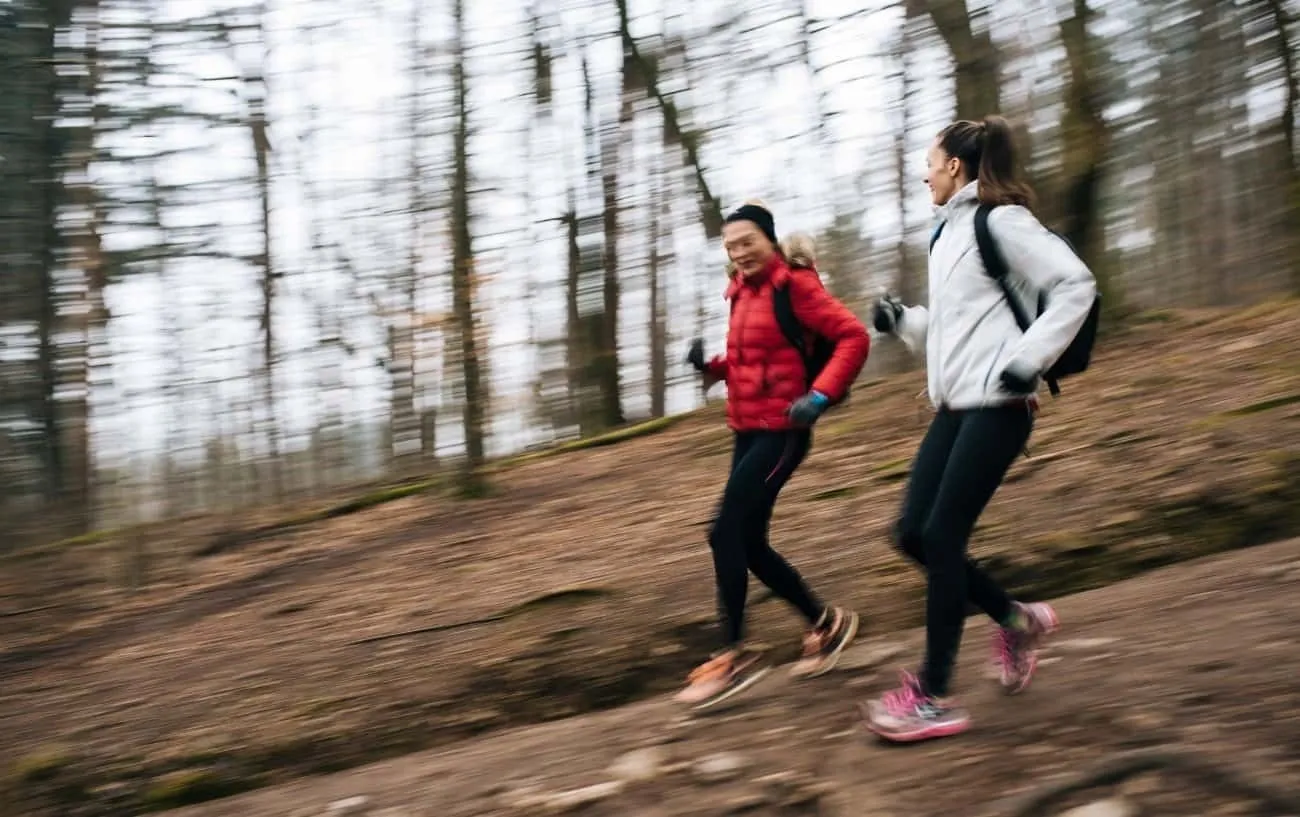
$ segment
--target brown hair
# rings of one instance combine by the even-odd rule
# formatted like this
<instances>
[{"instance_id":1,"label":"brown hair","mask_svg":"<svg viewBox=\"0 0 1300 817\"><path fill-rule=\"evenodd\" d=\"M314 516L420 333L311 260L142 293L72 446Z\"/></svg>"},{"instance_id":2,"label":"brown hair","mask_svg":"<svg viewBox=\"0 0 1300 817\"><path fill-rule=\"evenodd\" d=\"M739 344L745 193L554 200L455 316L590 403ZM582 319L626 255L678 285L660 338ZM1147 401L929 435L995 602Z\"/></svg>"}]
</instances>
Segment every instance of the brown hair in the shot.
<instances>
[{"instance_id":1,"label":"brown hair","mask_svg":"<svg viewBox=\"0 0 1300 817\"><path fill-rule=\"evenodd\" d=\"M957 158L961 163L967 179L978 180L978 198L983 203L993 205L1020 205L1032 209L1034 196L1030 186L1018 178L1015 147L1010 124L1001 116L989 115L980 123L967 120L957 121L943 129L938 135L939 147L950 157Z\"/></svg>"}]
</instances>

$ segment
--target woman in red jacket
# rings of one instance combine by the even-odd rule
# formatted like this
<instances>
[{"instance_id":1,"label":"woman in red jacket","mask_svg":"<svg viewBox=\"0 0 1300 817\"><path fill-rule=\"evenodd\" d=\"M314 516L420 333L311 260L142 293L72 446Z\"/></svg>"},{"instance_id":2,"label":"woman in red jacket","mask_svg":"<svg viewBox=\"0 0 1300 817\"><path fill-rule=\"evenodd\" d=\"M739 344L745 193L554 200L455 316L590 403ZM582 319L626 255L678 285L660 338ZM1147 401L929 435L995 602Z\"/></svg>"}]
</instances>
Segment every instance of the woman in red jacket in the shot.
<instances>
[{"instance_id":1,"label":"woman in red jacket","mask_svg":"<svg viewBox=\"0 0 1300 817\"><path fill-rule=\"evenodd\" d=\"M792 267L778 246L772 215L761 203L748 202L726 218L723 241L735 273L727 292L731 305L726 354L705 363L701 341L695 341L688 359L705 378L705 383L727 382L727 421L735 436L731 470L709 538L714 562L724 635L724 650L692 672L678 700L701 709L719 703L753 684L767 671L757 654L743 646L744 615L749 571L808 620L803 657L791 670L798 677L813 677L831 669L858 629L857 614L818 602L799 575L768 543L768 529L777 495L810 450L811 427L827 407L842 398L864 364L869 350L869 334L857 317L824 289L814 268ZM835 345L829 359L812 378L803 356L782 331L775 305L778 289L786 290L797 323L806 330L805 349L817 335Z\"/></svg>"}]
</instances>

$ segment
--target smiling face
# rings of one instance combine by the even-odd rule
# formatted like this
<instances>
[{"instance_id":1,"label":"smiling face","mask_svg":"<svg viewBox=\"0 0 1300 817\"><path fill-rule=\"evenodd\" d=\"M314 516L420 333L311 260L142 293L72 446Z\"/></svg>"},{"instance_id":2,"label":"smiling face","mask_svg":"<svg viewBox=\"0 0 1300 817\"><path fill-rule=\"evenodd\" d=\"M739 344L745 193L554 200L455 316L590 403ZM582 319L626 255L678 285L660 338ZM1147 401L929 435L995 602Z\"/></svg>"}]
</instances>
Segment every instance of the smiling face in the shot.
<instances>
[{"instance_id":1,"label":"smiling face","mask_svg":"<svg viewBox=\"0 0 1300 817\"><path fill-rule=\"evenodd\" d=\"M775 252L775 247L762 232L755 223L745 220L736 220L724 225L722 238L728 257L742 277L748 277L762 270L769 261Z\"/></svg>"},{"instance_id":2,"label":"smiling face","mask_svg":"<svg viewBox=\"0 0 1300 817\"><path fill-rule=\"evenodd\" d=\"M940 141L936 139L927 153L927 173L924 181L930 189L933 205L942 206L960 189L967 183L961 163L956 157L949 156L940 145Z\"/></svg>"}]
</instances>

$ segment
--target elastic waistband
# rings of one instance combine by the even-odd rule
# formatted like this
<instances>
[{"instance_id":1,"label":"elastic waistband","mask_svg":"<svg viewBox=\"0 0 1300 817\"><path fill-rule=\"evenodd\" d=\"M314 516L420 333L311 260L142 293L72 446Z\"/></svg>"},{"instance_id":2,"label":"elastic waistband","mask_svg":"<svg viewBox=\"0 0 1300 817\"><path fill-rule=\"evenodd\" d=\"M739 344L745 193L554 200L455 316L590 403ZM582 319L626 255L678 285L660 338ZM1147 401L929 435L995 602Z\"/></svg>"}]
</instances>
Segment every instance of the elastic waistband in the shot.
<instances>
[{"instance_id":1,"label":"elastic waistband","mask_svg":"<svg viewBox=\"0 0 1300 817\"><path fill-rule=\"evenodd\" d=\"M1034 414L1039 409L1040 405L1036 396L1024 398L1013 398L1004 402L987 404L982 406L959 409L955 409L946 404L940 404L935 410L940 413L957 413L982 410L1005 409L1022 409Z\"/></svg>"}]
</instances>

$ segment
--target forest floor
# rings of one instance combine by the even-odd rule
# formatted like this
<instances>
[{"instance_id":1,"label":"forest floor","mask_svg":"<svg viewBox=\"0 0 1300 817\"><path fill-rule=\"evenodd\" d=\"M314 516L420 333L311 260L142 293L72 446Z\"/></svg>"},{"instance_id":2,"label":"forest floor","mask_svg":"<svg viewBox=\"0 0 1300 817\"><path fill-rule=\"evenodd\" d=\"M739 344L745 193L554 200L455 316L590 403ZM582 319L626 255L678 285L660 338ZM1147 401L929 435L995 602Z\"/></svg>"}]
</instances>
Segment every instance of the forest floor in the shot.
<instances>
[{"instance_id":1,"label":"forest floor","mask_svg":"<svg viewBox=\"0 0 1300 817\"><path fill-rule=\"evenodd\" d=\"M958 681L974 720L973 730L957 738L909 747L886 747L861 729L854 704L894 683L894 665L919 656L924 633L909 631L872 638L847 652L843 667L812 682L794 682L778 671L720 712L691 717L664 696L616 709L475 738L447 747L168 813L170 817L321 817L340 812L387 817L507 817L580 811L589 817L714 817L733 814L838 817L1007 817L1060 814L1091 805L1091 816L1138 814L1148 817L1226 817L1252 814L1275 791L1274 814L1293 814L1300 805L1300 734L1293 714L1300 710L1300 655L1294 636L1300 626L1300 539L1168 568L1060 601L1064 630L1046 651L1035 684L1020 697L1007 699L980 670L989 657L988 626L971 619ZM1137 770L1150 761L1155 772L1066 792L1094 769ZM1169 756L1205 764L1188 775L1179 766L1158 766ZM1051 790L1063 796L1034 808L1029 795Z\"/></svg>"},{"instance_id":2,"label":"forest floor","mask_svg":"<svg viewBox=\"0 0 1300 817\"><path fill-rule=\"evenodd\" d=\"M417 814L489 814L484 792L521 774L546 777L543 788L582 783L620 751L641 745L673 723L663 698L715 645L714 598L705 531L729 461L729 440L716 404L657 433L613 445L524 460L497 471L492 497L464 503L430 490L333 517L299 508L205 517L10 555L0 563L0 728L10 768L3 790L18 814L117 815L166 808L426 750L427 767L381 766L426 794L394 804ZM895 635L921 622L921 578L889 549L886 535L914 447L928 419L921 372L858 383L849 404L823 418L813 453L787 489L773 525L773 539L823 596L864 612L864 645L850 669L809 685L813 699L771 679L729 727L673 727L713 741L753 747L752 768L842 769L835 797L880 804L855 813L949 813L975 796L1013 788L1016 769L1069 765L1180 725L1184 707L1222 728L1201 742L1256 746L1294 777L1298 745L1267 718L1295 708L1294 669L1274 653L1292 612L1260 613L1296 591L1285 570L1266 581L1250 570L1299 557L1292 544L1235 555L1245 567L1190 566L1186 586L1145 579L1067 601L1062 610L1081 636L1122 639L1111 649L1074 645L1024 704L997 703L967 676L979 731L961 741L1007 753L1003 771L944 760L943 778L962 782L947 792L906 788L927 764L878 758L849 737L853 697L884 684L881 648L913 662L916 637ZM1064 384L1062 398L1047 401L1030 447L987 512L972 544L972 554L1028 599L1097 588L1167 564L1300 535L1300 303L1293 301L1238 312L1153 313L1099 347L1093 370ZM719 814L710 797L740 796L726 787L648 804L676 790L670 774L595 807L619 814ZM784 659L796 651L799 622L756 590L751 630ZM272 803L200 814L282 814L272 789L223 803ZM777 737L785 727L818 735L804 752ZM1191 691L1166 697L1150 681L1167 677ZM1145 713L1150 729L1116 727L1129 712ZM122 574L149 579L142 589L122 590ZM1135 660L1153 650L1170 652L1166 663ZM1239 735L1220 714L1251 723ZM331 790L365 778L329 778ZM1128 706L1135 694L1155 703Z\"/></svg>"}]
</instances>

